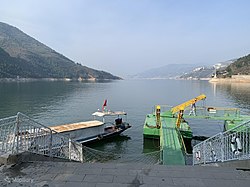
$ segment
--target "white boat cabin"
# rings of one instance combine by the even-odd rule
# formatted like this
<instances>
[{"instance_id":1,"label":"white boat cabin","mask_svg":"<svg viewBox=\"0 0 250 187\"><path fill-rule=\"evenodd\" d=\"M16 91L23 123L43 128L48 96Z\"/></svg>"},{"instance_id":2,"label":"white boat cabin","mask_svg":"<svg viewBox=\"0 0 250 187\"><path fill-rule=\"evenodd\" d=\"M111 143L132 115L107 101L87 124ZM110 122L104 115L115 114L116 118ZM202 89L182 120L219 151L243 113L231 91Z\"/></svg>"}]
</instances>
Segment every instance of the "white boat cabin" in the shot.
<instances>
[{"instance_id":1,"label":"white boat cabin","mask_svg":"<svg viewBox=\"0 0 250 187\"><path fill-rule=\"evenodd\" d=\"M96 120L92 120L94 121L79 122L77 123L67 124L55 126L49 127L53 130L64 135L69 136L72 140L76 140L80 138L83 138L95 136L104 132L104 123L100 121Z\"/></svg>"}]
</instances>

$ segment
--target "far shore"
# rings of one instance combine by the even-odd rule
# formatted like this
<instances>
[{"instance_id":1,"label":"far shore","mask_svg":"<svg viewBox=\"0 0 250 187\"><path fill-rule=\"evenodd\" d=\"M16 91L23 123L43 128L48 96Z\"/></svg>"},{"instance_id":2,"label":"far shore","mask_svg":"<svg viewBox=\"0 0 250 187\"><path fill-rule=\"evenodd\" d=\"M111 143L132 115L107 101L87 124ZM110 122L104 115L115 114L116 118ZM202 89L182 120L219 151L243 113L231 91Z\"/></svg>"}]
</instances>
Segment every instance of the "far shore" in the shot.
<instances>
[{"instance_id":1,"label":"far shore","mask_svg":"<svg viewBox=\"0 0 250 187\"><path fill-rule=\"evenodd\" d=\"M72 82L70 81L87 82L91 82L108 81L112 81L117 79L99 79L93 78L85 79L81 78L77 79L65 78L0 78L0 82L24 82L43 81L53 82L57 81ZM208 81L212 83L250 83L250 75L233 75L232 78L190 78L186 79L176 78L143 78L141 79L150 80L161 80L165 79L180 80L199 80Z\"/></svg>"},{"instance_id":2,"label":"far shore","mask_svg":"<svg viewBox=\"0 0 250 187\"><path fill-rule=\"evenodd\" d=\"M86 81L90 82L101 81L107 81L116 80L114 79L98 79L94 78L86 79L79 79L63 78L0 78L0 82L25 82L42 81L52 81L50 82L57 81L66 81L64 82L77 81L82 82Z\"/></svg>"},{"instance_id":3,"label":"far shore","mask_svg":"<svg viewBox=\"0 0 250 187\"><path fill-rule=\"evenodd\" d=\"M250 75L233 75L232 78L213 78L209 80L209 82L214 83L250 83Z\"/></svg>"}]
</instances>

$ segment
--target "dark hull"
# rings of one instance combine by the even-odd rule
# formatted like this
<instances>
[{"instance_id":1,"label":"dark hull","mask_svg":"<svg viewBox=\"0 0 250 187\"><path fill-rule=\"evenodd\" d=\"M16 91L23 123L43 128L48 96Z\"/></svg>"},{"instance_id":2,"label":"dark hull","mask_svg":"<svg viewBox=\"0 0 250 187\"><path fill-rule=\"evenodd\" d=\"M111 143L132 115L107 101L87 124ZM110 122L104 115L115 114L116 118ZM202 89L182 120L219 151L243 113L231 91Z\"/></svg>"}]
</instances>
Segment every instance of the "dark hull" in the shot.
<instances>
[{"instance_id":1,"label":"dark hull","mask_svg":"<svg viewBox=\"0 0 250 187\"><path fill-rule=\"evenodd\" d=\"M90 137L82 139L75 140L78 142L84 145L86 145L94 143L101 141L106 140L115 136L118 136L119 135L126 130L132 126L129 126L129 125L124 128L120 128L114 129L111 125L110 127L106 127L104 133L99 134L95 136Z\"/></svg>"}]
</instances>

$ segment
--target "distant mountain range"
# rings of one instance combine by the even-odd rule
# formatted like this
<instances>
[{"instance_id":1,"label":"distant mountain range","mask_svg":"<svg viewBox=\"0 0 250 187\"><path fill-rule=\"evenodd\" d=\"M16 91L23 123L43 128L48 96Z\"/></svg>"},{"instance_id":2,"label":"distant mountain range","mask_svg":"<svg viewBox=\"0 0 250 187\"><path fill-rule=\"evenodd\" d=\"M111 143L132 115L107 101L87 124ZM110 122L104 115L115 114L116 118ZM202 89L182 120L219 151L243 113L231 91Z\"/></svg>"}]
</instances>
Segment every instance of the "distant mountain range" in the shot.
<instances>
[{"instance_id":1,"label":"distant mountain range","mask_svg":"<svg viewBox=\"0 0 250 187\"><path fill-rule=\"evenodd\" d=\"M50 48L16 28L7 24L0 22L0 78L14 78L18 77L23 78L60 78L79 79L84 80L95 79L99 80L108 79L121 79L121 78L106 72L93 69L74 62L66 57Z\"/></svg>"},{"instance_id":2,"label":"distant mountain range","mask_svg":"<svg viewBox=\"0 0 250 187\"><path fill-rule=\"evenodd\" d=\"M151 69L137 74L132 76L132 78L136 78L151 79L162 79L177 78L184 74L193 70L193 69L198 66L194 64L170 64L157 68Z\"/></svg>"},{"instance_id":3,"label":"distant mountain range","mask_svg":"<svg viewBox=\"0 0 250 187\"><path fill-rule=\"evenodd\" d=\"M202 79L211 78L214 72L214 68L212 66L210 67L204 66L200 66L195 68L192 70L193 71L187 72L179 77L181 79Z\"/></svg>"},{"instance_id":4,"label":"distant mountain range","mask_svg":"<svg viewBox=\"0 0 250 187\"><path fill-rule=\"evenodd\" d=\"M183 79L207 79L213 77L215 73L215 67L218 75L218 72L225 73L225 69L232 63L237 59L232 59L234 60L231 60L214 64L212 65L202 65L204 66L199 65L191 71L185 73L178 78Z\"/></svg>"},{"instance_id":5,"label":"distant mountain range","mask_svg":"<svg viewBox=\"0 0 250 187\"><path fill-rule=\"evenodd\" d=\"M234 59L214 64L203 65L197 64L171 64L157 68L151 69L137 74L133 76L131 77L133 78L152 79L207 79L213 77L215 73L215 67L218 77L230 77L231 75L238 74L250 74L250 55L237 59Z\"/></svg>"}]
</instances>

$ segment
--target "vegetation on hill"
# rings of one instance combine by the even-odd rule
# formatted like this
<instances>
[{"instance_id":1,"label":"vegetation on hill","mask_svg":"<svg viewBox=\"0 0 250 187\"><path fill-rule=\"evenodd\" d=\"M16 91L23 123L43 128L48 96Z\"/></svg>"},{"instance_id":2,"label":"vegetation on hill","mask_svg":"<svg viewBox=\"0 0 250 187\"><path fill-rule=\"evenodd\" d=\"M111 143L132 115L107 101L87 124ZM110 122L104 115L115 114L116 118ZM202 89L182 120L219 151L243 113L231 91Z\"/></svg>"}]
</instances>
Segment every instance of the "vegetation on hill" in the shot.
<instances>
[{"instance_id":1,"label":"vegetation on hill","mask_svg":"<svg viewBox=\"0 0 250 187\"><path fill-rule=\"evenodd\" d=\"M229 65L226 69L227 73L228 71L228 76L236 75L239 74L246 75L250 75L250 53L249 55L242 57L238 59L233 63Z\"/></svg>"},{"instance_id":2,"label":"vegetation on hill","mask_svg":"<svg viewBox=\"0 0 250 187\"><path fill-rule=\"evenodd\" d=\"M80 78L85 79L100 79L98 80L107 79L120 79L120 78L109 73L89 68L78 63L75 63L71 60L60 54L43 44L14 27L4 23L0 23L0 78L14 78L18 76L25 78L67 78L76 79Z\"/></svg>"}]
</instances>

